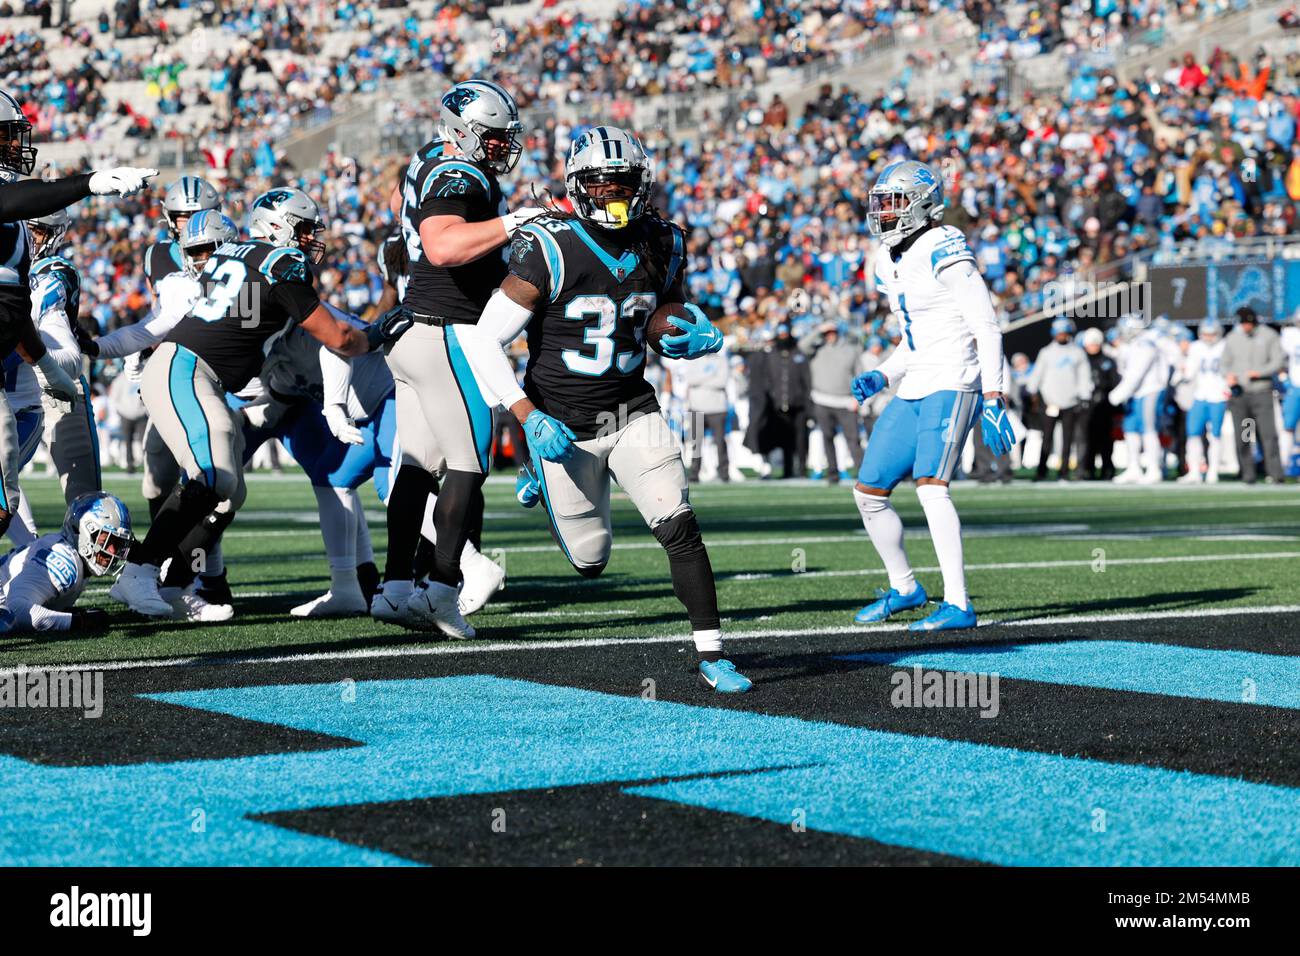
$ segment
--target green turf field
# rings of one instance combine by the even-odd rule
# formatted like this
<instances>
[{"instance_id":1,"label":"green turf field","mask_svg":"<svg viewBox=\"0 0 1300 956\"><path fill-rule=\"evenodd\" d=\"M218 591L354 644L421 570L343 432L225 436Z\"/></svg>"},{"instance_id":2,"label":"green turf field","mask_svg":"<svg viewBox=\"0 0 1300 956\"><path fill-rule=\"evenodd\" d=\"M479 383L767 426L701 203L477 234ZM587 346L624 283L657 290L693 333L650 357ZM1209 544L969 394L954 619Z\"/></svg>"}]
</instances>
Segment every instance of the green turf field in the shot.
<instances>
[{"instance_id":1,"label":"green turf field","mask_svg":"<svg viewBox=\"0 0 1300 956\"><path fill-rule=\"evenodd\" d=\"M959 484L953 493L964 522L970 591L982 622L1013 622L1042 617L1101 617L1145 613L1174 616L1241 607L1300 606L1300 492L1293 487L1124 488L1096 485L1017 484L1008 487ZM143 621L107 600L107 583L93 582L82 601L121 614L112 634L90 638L42 638L30 635L0 639L0 666L206 655L291 654L428 643L425 636L360 618L309 622L290 618L289 608L325 590L328 578L312 493L300 475L250 478L248 502L227 536L225 549L236 600L236 620L219 626L178 626ZM853 612L885 581L846 487L758 481L734 485L704 485L691 490L718 580L724 628L736 634L848 630ZM513 482L495 478L488 486L484 549L506 564L511 584L473 620L482 640L559 640L687 634L686 620L672 593L665 557L625 497L615 497L615 552L603 577L592 582L577 577L550 539L542 510L524 511L513 501ZM909 530L909 555L932 596L941 594L941 583L915 494L906 487L895 498ZM61 520L64 505L54 481L25 480L41 529L50 530ZM105 488L124 497L139 521L146 514L136 478L108 477ZM381 565L385 537L381 504L368 489L363 492Z\"/></svg>"}]
</instances>

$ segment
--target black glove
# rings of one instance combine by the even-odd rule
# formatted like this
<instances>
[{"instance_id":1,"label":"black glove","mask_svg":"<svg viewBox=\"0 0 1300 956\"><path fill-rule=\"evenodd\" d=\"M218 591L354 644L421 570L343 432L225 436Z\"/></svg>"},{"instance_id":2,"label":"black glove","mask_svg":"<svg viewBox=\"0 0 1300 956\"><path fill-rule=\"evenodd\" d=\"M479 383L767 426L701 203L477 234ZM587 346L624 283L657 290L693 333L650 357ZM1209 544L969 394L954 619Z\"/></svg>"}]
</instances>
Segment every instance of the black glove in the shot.
<instances>
[{"instance_id":1,"label":"black glove","mask_svg":"<svg viewBox=\"0 0 1300 956\"><path fill-rule=\"evenodd\" d=\"M100 349L97 341L79 322L73 321L71 324L75 339L82 354L93 359L98 357Z\"/></svg>"},{"instance_id":2,"label":"black glove","mask_svg":"<svg viewBox=\"0 0 1300 956\"><path fill-rule=\"evenodd\" d=\"M72 630L80 632L96 632L108 630L110 616L106 610L99 608L91 608L79 609L75 608L70 611L72 618Z\"/></svg>"},{"instance_id":3,"label":"black glove","mask_svg":"<svg viewBox=\"0 0 1300 956\"><path fill-rule=\"evenodd\" d=\"M384 346L396 342L414 323L414 319L410 311L401 306L397 306L382 315L368 326L365 330L370 350L375 351Z\"/></svg>"}]
</instances>

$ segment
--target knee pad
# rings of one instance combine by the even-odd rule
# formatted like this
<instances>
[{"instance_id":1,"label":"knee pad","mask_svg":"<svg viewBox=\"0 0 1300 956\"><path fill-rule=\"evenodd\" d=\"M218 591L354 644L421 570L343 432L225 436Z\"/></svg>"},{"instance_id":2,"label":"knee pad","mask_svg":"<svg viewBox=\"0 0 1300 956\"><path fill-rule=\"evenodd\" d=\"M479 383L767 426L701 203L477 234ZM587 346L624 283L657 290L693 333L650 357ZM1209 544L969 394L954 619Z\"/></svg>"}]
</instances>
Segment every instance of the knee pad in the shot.
<instances>
[{"instance_id":1,"label":"knee pad","mask_svg":"<svg viewBox=\"0 0 1300 956\"><path fill-rule=\"evenodd\" d=\"M671 556L684 556L702 552L704 548L702 537L694 512L688 509L680 512L653 527L652 532L666 552Z\"/></svg>"}]
</instances>

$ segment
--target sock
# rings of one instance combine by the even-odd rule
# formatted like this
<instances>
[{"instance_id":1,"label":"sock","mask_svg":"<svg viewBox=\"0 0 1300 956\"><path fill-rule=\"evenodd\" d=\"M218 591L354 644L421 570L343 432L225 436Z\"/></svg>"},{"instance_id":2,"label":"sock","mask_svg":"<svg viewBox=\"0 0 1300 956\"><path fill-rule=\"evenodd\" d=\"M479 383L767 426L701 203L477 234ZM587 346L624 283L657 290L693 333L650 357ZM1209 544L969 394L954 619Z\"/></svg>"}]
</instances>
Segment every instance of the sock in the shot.
<instances>
[{"instance_id":1,"label":"sock","mask_svg":"<svg viewBox=\"0 0 1300 956\"><path fill-rule=\"evenodd\" d=\"M411 580L413 561L419 536L420 520L424 512L428 496L436 491L436 481L430 473L418 465L405 464L399 469L387 503L388 546L384 580Z\"/></svg>"},{"instance_id":2,"label":"sock","mask_svg":"<svg viewBox=\"0 0 1300 956\"><path fill-rule=\"evenodd\" d=\"M1217 475L1220 458L1220 438L1212 436L1208 438L1207 469L1207 473L1213 474Z\"/></svg>"},{"instance_id":3,"label":"sock","mask_svg":"<svg viewBox=\"0 0 1300 956\"><path fill-rule=\"evenodd\" d=\"M1188 474L1199 476L1203 462L1203 456L1202 452L1203 440L1200 436L1188 436L1186 447L1186 454L1188 469Z\"/></svg>"},{"instance_id":4,"label":"sock","mask_svg":"<svg viewBox=\"0 0 1300 956\"><path fill-rule=\"evenodd\" d=\"M330 592L334 595L363 595L357 572L355 568L331 568L331 579Z\"/></svg>"},{"instance_id":5,"label":"sock","mask_svg":"<svg viewBox=\"0 0 1300 956\"><path fill-rule=\"evenodd\" d=\"M185 588L200 574L211 575L211 558L218 551L221 536L234 518L234 511L216 509L202 518L183 538L168 568L163 585Z\"/></svg>"},{"instance_id":6,"label":"sock","mask_svg":"<svg viewBox=\"0 0 1300 956\"><path fill-rule=\"evenodd\" d=\"M1126 470L1140 471L1142 467L1141 455L1142 443L1142 437L1140 433L1125 432L1124 438L1127 454L1127 461Z\"/></svg>"},{"instance_id":7,"label":"sock","mask_svg":"<svg viewBox=\"0 0 1300 956\"><path fill-rule=\"evenodd\" d=\"M891 588L904 595L912 593L916 587L916 582L905 551L903 523L887 497L866 494L854 488L854 497L866 530L888 573Z\"/></svg>"},{"instance_id":8,"label":"sock","mask_svg":"<svg viewBox=\"0 0 1300 956\"><path fill-rule=\"evenodd\" d=\"M1154 470L1163 472L1163 451L1157 432L1144 432L1142 436L1143 464L1145 470Z\"/></svg>"},{"instance_id":9,"label":"sock","mask_svg":"<svg viewBox=\"0 0 1300 956\"><path fill-rule=\"evenodd\" d=\"M356 573L359 585L367 604L371 603L380 585L380 576L377 568L373 561L359 563L356 569Z\"/></svg>"},{"instance_id":10,"label":"sock","mask_svg":"<svg viewBox=\"0 0 1300 956\"><path fill-rule=\"evenodd\" d=\"M16 547L24 547L38 537L30 502L28 496L24 494L20 498L18 507L13 514L11 522L8 527L6 533Z\"/></svg>"},{"instance_id":11,"label":"sock","mask_svg":"<svg viewBox=\"0 0 1300 956\"><path fill-rule=\"evenodd\" d=\"M653 527L652 532L667 553L674 593L685 609L694 632L712 632L720 630L720 622L713 571L694 513L688 510L679 513Z\"/></svg>"},{"instance_id":12,"label":"sock","mask_svg":"<svg viewBox=\"0 0 1300 956\"><path fill-rule=\"evenodd\" d=\"M354 571L356 564L356 516L352 511L349 489L336 489L331 487L312 485L318 505L318 513L321 531L330 570L343 570Z\"/></svg>"},{"instance_id":13,"label":"sock","mask_svg":"<svg viewBox=\"0 0 1300 956\"><path fill-rule=\"evenodd\" d=\"M471 509L476 493L480 495L484 476L476 473L449 470L442 483L434 513L434 521L437 537L434 547L435 559L430 579L455 588L461 583L460 559L472 520Z\"/></svg>"},{"instance_id":14,"label":"sock","mask_svg":"<svg viewBox=\"0 0 1300 956\"><path fill-rule=\"evenodd\" d=\"M225 573L224 556L222 542L219 538L212 546L208 556L207 565L206 569L201 576L206 577L220 577Z\"/></svg>"},{"instance_id":15,"label":"sock","mask_svg":"<svg viewBox=\"0 0 1300 956\"><path fill-rule=\"evenodd\" d=\"M710 661L716 661L722 657L722 639L721 630L717 628L711 629L697 629L693 631L693 638L699 662Z\"/></svg>"},{"instance_id":16,"label":"sock","mask_svg":"<svg viewBox=\"0 0 1300 956\"><path fill-rule=\"evenodd\" d=\"M951 499L948 486L927 484L917 486L917 495L923 508L944 581L944 601L962 609L970 608L965 583L960 520Z\"/></svg>"},{"instance_id":17,"label":"sock","mask_svg":"<svg viewBox=\"0 0 1300 956\"><path fill-rule=\"evenodd\" d=\"M474 490L474 494L471 500L467 518L467 544L472 544L476 552L480 550L484 519L485 503L483 489L481 485Z\"/></svg>"}]
</instances>

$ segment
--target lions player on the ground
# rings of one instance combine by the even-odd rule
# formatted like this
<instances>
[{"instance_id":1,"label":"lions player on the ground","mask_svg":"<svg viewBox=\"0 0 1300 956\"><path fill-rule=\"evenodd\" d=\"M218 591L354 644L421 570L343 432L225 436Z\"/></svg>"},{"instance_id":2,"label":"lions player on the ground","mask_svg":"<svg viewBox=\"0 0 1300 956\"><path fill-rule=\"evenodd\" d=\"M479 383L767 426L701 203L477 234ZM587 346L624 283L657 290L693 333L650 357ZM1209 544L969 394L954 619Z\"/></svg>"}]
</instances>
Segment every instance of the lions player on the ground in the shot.
<instances>
[{"instance_id":1,"label":"lions player on the ground","mask_svg":"<svg viewBox=\"0 0 1300 956\"><path fill-rule=\"evenodd\" d=\"M249 215L249 240L219 245L206 261L201 278L204 293L155 351L143 373L142 396L170 450L185 469L188 480L170 494L111 593L138 612L152 616L173 616L173 605L158 592L158 568L168 559L184 573L194 553L208 554L244 500L242 430L224 395L241 390L260 369L269 340L296 325L344 356L366 352L370 343L360 330L333 317L318 299L311 266L325 250L316 236L324 228L317 204L298 189L276 188L254 199Z\"/></svg>"},{"instance_id":2,"label":"lions player on the ground","mask_svg":"<svg viewBox=\"0 0 1300 956\"><path fill-rule=\"evenodd\" d=\"M681 229L649 213L654 172L640 142L624 129L596 127L575 139L566 164L566 186L576 209L573 217L551 214L526 224L514 240L508 275L490 300L474 333L465 337L465 350L485 393L512 412L523 426L537 480L556 540L573 566L586 578L600 575L611 552L610 476L627 492L667 554L675 594L688 611L703 681L720 692L744 692L753 685L724 658L712 567L688 496L688 483L679 445L661 415L653 387L644 379L644 325L660 304L684 302L681 270L686 247ZM698 309L688 307L695 321L675 320L684 332L661 340L668 357L693 358L720 350L723 338ZM520 388L504 348L526 330L529 352L524 387Z\"/></svg>"},{"instance_id":3,"label":"lions player on the ground","mask_svg":"<svg viewBox=\"0 0 1300 956\"><path fill-rule=\"evenodd\" d=\"M49 181L19 179L35 169L36 151L31 145L32 128L16 99L0 90L0 357L7 358L16 348L22 360L32 365L42 391L56 402L71 403L77 399L77 386L49 355L32 320L30 279L31 239L26 222L60 210L91 195L127 195L145 187L158 170L121 167ZM18 473L19 439L9 403L0 403L0 535L7 529L19 504Z\"/></svg>"},{"instance_id":4,"label":"lions player on the ground","mask_svg":"<svg viewBox=\"0 0 1300 956\"><path fill-rule=\"evenodd\" d=\"M998 457L1006 456L1016 442L1004 398L1002 337L988 289L960 230L942 224L944 205L942 182L930 167L912 160L888 165L869 193L868 229L883 242L875 261L875 287L887 297L904 333L901 344L886 361L853 381L853 394L861 403L888 386L898 390L874 426L853 493L864 525L888 572L891 587L855 615L857 624L883 621L900 611L923 607L929 596L915 579L905 552L903 524L888 497L900 481L913 477L942 573L945 597L936 611L908 627L919 632L976 627L976 615L966 592L960 521L948 489L973 423L980 419L984 443Z\"/></svg>"},{"instance_id":5,"label":"lions player on the ground","mask_svg":"<svg viewBox=\"0 0 1300 956\"><path fill-rule=\"evenodd\" d=\"M1221 324L1208 318L1200 326L1198 340L1191 344L1184 362L1184 369L1193 391L1193 401L1186 418L1187 474L1177 479L1181 483L1216 483L1219 479L1218 471L1222 427L1230 393L1221 365L1224 347Z\"/></svg>"},{"instance_id":6,"label":"lions player on the ground","mask_svg":"<svg viewBox=\"0 0 1300 956\"><path fill-rule=\"evenodd\" d=\"M78 497L69 505L61 531L42 536L0 558L0 633L27 631L62 631L87 632L106 628L109 614L101 609L77 609L73 607L89 577L117 573L123 565L133 541L130 516L123 501L105 492L91 492Z\"/></svg>"}]
</instances>

